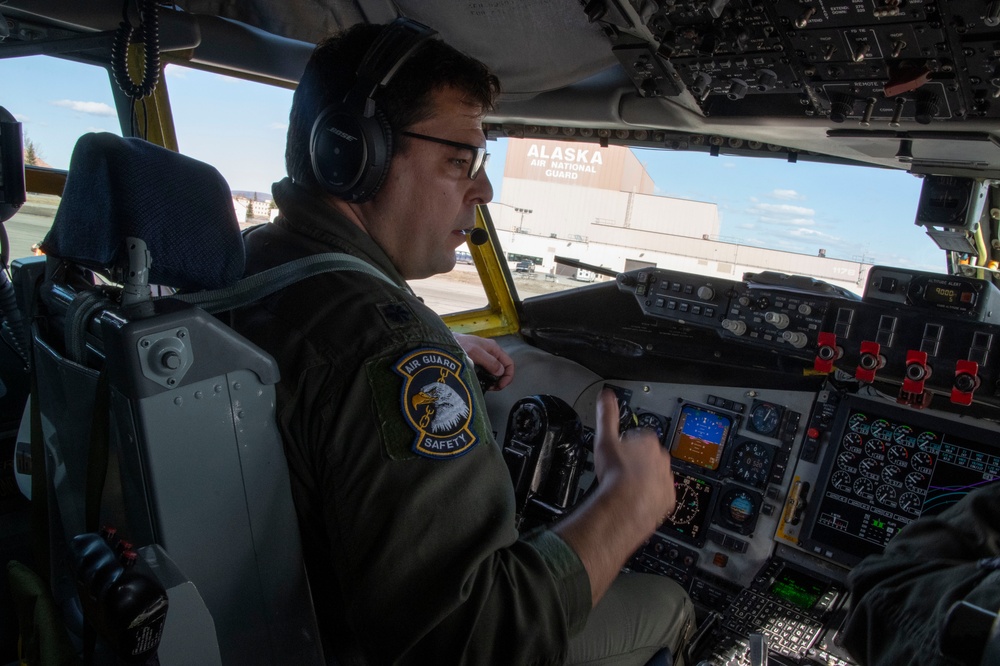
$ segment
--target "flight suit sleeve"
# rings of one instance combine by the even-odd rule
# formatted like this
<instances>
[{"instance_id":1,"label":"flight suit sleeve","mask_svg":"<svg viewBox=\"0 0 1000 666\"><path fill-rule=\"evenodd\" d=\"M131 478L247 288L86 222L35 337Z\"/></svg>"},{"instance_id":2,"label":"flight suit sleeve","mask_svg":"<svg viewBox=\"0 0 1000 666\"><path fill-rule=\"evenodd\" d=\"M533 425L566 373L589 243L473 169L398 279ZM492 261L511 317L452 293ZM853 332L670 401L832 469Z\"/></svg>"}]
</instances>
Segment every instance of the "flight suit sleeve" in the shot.
<instances>
[{"instance_id":1,"label":"flight suit sleeve","mask_svg":"<svg viewBox=\"0 0 1000 666\"><path fill-rule=\"evenodd\" d=\"M554 664L563 662L569 636L582 629L591 607L589 579L577 555L555 534L546 530L519 538L514 525L514 499L508 471L491 433L479 389L459 347L441 344L409 344L364 362L353 377L342 403L333 410L323 440L323 511L352 632L370 663L483 663Z\"/></svg>"},{"instance_id":2,"label":"flight suit sleeve","mask_svg":"<svg viewBox=\"0 0 1000 666\"><path fill-rule=\"evenodd\" d=\"M938 515L917 520L906 527L889 543L883 554L866 558L851 572L848 581L852 596L852 607L842 638L842 644L860 661L870 666L951 665L957 662L940 655L940 638L948 611L955 602L964 600L989 610L996 610L1000 601L1000 482L972 492L957 504Z\"/></svg>"}]
</instances>

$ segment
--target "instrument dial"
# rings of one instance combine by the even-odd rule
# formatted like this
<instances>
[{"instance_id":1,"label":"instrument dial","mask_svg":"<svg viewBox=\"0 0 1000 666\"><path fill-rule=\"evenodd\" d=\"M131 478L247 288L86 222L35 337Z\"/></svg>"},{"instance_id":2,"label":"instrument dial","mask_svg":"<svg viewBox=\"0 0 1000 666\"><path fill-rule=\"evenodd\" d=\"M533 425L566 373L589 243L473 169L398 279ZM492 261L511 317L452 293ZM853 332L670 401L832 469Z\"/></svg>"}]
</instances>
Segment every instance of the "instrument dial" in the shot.
<instances>
[{"instance_id":1,"label":"instrument dial","mask_svg":"<svg viewBox=\"0 0 1000 666\"><path fill-rule=\"evenodd\" d=\"M850 418L848 423L850 430L862 434L868 434L869 431L868 418L865 414L859 413L855 413Z\"/></svg>"},{"instance_id":2,"label":"instrument dial","mask_svg":"<svg viewBox=\"0 0 1000 666\"><path fill-rule=\"evenodd\" d=\"M844 436L843 445L846 450L860 455L864 449L864 441L861 435L855 432L849 432Z\"/></svg>"},{"instance_id":3,"label":"instrument dial","mask_svg":"<svg viewBox=\"0 0 1000 666\"><path fill-rule=\"evenodd\" d=\"M758 493L740 488L730 488L722 497L718 512L717 523L742 535L750 534L753 530L758 518L761 501L761 497Z\"/></svg>"},{"instance_id":4,"label":"instrument dial","mask_svg":"<svg viewBox=\"0 0 1000 666\"><path fill-rule=\"evenodd\" d=\"M923 451L933 453L937 453L941 446L939 437L936 433L929 431L925 431L917 436L916 441L918 448Z\"/></svg>"},{"instance_id":5,"label":"instrument dial","mask_svg":"<svg viewBox=\"0 0 1000 666\"><path fill-rule=\"evenodd\" d=\"M887 452L887 459L890 463L899 467L905 467L908 465L910 454L910 450L903 446L899 445L892 445Z\"/></svg>"},{"instance_id":6,"label":"instrument dial","mask_svg":"<svg viewBox=\"0 0 1000 666\"><path fill-rule=\"evenodd\" d=\"M853 491L857 496L867 500L873 499L874 495L874 484L872 480L868 478L861 477L856 480L853 485Z\"/></svg>"},{"instance_id":7,"label":"instrument dial","mask_svg":"<svg viewBox=\"0 0 1000 666\"><path fill-rule=\"evenodd\" d=\"M676 490L676 504L674 512L666 520L676 526L690 524L699 514L699 495L697 491L689 486L684 484L675 484Z\"/></svg>"},{"instance_id":8,"label":"instrument dial","mask_svg":"<svg viewBox=\"0 0 1000 666\"><path fill-rule=\"evenodd\" d=\"M751 486L760 488L765 485L771 468L774 452L773 448L765 444L751 440L746 440L740 444L735 451L732 466L732 477Z\"/></svg>"},{"instance_id":9,"label":"instrument dial","mask_svg":"<svg viewBox=\"0 0 1000 666\"><path fill-rule=\"evenodd\" d=\"M907 445L912 445L914 440L912 427L908 425L903 424L896 426L893 432L893 441L898 444Z\"/></svg>"},{"instance_id":10,"label":"instrument dial","mask_svg":"<svg viewBox=\"0 0 1000 666\"><path fill-rule=\"evenodd\" d=\"M924 474L917 472L911 472L904 478L904 484L907 490L911 492L924 494L926 485L927 478Z\"/></svg>"},{"instance_id":11,"label":"instrument dial","mask_svg":"<svg viewBox=\"0 0 1000 666\"><path fill-rule=\"evenodd\" d=\"M903 471L897 466L889 463L882 468L881 476L883 481L887 484L896 487L902 487Z\"/></svg>"},{"instance_id":12,"label":"instrument dial","mask_svg":"<svg viewBox=\"0 0 1000 666\"><path fill-rule=\"evenodd\" d=\"M876 498L879 503L889 507L895 507L896 505L897 492L895 488L887 485L880 485L876 491Z\"/></svg>"},{"instance_id":13,"label":"instrument dial","mask_svg":"<svg viewBox=\"0 0 1000 666\"><path fill-rule=\"evenodd\" d=\"M755 432L768 436L774 436L779 426L783 410L782 408L773 404L765 402L759 402L752 408L749 421L749 429Z\"/></svg>"},{"instance_id":14,"label":"instrument dial","mask_svg":"<svg viewBox=\"0 0 1000 666\"><path fill-rule=\"evenodd\" d=\"M913 515L919 515L922 504L922 500L919 495L911 492L905 492L900 495L898 503L899 508Z\"/></svg>"},{"instance_id":15,"label":"instrument dial","mask_svg":"<svg viewBox=\"0 0 1000 666\"><path fill-rule=\"evenodd\" d=\"M933 459L931 455L924 451L917 451L912 457L910 463L911 467L918 472L925 474L929 476L932 472L933 464Z\"/></svg>"},{"instance_id":16,"label":"instrument dial","mask_svg":"<svg viewBox=\"0 0 1000 666\"><path fill-rule=\"evenodd\" d=\"M850 452L846 451L838 454L837 463L838 467L843 470L850 473L857 473L857 465L859 456Z\"/></svg>"},{"instance_id":17,"label":"instrument dial","mask_svg":"<svg viewBox=\"0 0 1000 666\"><path fill-rule=\"evenodd\" d=\"M875 439L870 439L865 445L865 452L868 456L877 460L883 460L885 456L885 445L882 441Z\"/></svg>"},{"instance_id":18,"label":"instrument dial","mask_svg":"<svg viewBox=\"0 0 1000 666\"><path fill-rule=\"evenodd\" d=\"M641 428L646 428L654 431L662 444L664 443L666 432L666 424L663 418L656 414L651 412L643 412L637 416L637 426Z\"/></svg>"},{"instance_id":19,"label":"instrument dial","mask_svg":"<svg viewBox=\"0 0 1000 666\"><path fill-rule=\"evenodd\" d=\"M888 420L879 418L872 422L870 428L870 434L875 437L884 441L888 441L892 439L893 428Z\"/></svg>"},{"instance_id":20,"label":"instrument dial","mask_svg":"<svg viewBox=\"0 0 1000 666\"><path fill-rule=\"evenodd\" d=\"M880 476L882 464L878 461L872 458L866 458L859 463L859 471L862 476L875 480L878 480Z\"/></svg>"},{"instance_id":21,"label":"instrument dial","mask_svg":"<svg viewBox=\"0 0 1000 666\"><path fill-rule=\"evenodd\" d=\"M852 488L852 478L850 474L841 470L835 470L831 478L832 485L843 492L851 492Z\"/></svg>"}]
</instances>

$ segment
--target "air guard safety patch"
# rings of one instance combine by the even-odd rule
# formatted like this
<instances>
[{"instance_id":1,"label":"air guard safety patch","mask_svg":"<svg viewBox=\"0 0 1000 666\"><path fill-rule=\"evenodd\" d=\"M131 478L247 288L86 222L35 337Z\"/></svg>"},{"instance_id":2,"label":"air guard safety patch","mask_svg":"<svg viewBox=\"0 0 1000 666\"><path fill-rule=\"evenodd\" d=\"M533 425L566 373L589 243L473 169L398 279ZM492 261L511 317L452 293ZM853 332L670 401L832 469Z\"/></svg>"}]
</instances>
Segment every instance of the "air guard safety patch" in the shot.
<instances>
[{"instance_id":1,"label":"air guard safety patch","mask_svg":"<svg viewBox=\"0 0 1000 666\"><path fill-rule=\"evenodd\" d=\"M462 362L451 354L437 349L421 349L409 352L394 365L395 372L404 378L401 398L403 417L409 427L417 433L411 449L417 454L432 458L453 458L468 452L478 440L470 428L474 416L472 394L462 376Z\"/></svg>"}]
</instances>

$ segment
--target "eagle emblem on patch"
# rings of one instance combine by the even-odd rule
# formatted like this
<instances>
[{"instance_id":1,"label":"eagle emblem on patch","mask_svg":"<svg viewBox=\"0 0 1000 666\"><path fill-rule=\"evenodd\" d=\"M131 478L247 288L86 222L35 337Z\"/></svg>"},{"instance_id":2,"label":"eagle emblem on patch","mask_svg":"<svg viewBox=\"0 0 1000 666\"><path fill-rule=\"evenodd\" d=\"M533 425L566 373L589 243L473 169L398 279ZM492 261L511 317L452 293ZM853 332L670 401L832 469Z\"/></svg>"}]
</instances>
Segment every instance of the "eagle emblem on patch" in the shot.
<instances>
[{"instance_id":1,"label":"eagle emblem on patch","mask_svg":"<svg viewBox=\"0 0 1000 666\"><path fill-rule=\"evenodd\" d=\"M404 419L416 433L412 448L415 453L432 458L448 458L460 456L470 450L478 440L470 428L473 418L472 394L462 376L463 363L453 355L437 349L422 349L407 353L394 366L394 371L405 379L400 397Z\"/></svg>"}]
</instances>

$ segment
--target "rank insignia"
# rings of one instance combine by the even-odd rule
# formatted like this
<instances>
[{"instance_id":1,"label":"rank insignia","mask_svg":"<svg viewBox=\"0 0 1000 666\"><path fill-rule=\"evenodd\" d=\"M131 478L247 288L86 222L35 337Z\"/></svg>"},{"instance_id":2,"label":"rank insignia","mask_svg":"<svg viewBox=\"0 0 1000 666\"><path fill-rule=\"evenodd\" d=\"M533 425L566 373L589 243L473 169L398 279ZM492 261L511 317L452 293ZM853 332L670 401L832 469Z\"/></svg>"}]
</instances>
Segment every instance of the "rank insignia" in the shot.
<instances>
[{"instance_id":1,"label":"rank insignia","mask_svg":"<svg viewBox=\"0 0 1000 666\"><path fill-rule=\"evenodd\" d=\"M408 353L393 365L395 372L404 378L401 399L402 412L407 425L417 433L411 449L419 455L432 458L448 458L460 456L472 448L478 439L469 428L473 418L472 395L462 375L463 364L454 355L435 349L422 349Z\"/></svg>"}]
</instances>

